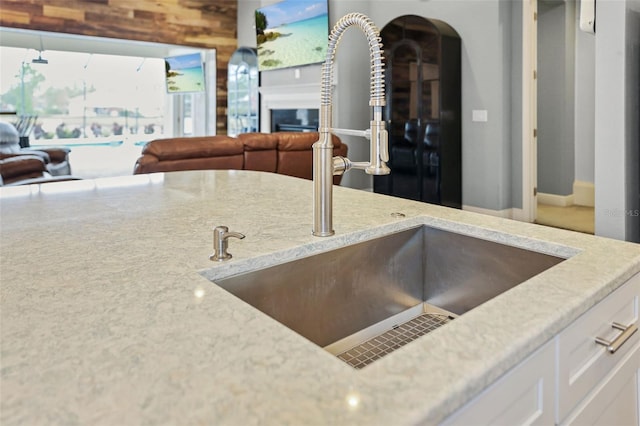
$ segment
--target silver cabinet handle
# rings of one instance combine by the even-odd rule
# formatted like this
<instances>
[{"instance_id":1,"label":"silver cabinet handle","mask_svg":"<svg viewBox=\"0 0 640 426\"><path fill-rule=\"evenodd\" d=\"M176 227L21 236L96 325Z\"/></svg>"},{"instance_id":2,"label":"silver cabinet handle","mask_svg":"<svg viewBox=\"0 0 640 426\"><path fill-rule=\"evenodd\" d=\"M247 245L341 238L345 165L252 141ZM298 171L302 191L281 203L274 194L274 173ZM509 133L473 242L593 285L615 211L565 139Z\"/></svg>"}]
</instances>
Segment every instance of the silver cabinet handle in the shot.
<instances>
[{"instance_id":1,"label":"silver cabinet handle","mask_svg":"<svg viewBox=\"0 0 640 426\"><path fill-rule=\"evenodd\" d=\"M638 330L637 324L633 323L628 326L613 322L611 327L623 331L612 341L608 341L599 337L596 337L595 342L606 347L607 351L613 354Z\"/></svg>"}]
</instances>

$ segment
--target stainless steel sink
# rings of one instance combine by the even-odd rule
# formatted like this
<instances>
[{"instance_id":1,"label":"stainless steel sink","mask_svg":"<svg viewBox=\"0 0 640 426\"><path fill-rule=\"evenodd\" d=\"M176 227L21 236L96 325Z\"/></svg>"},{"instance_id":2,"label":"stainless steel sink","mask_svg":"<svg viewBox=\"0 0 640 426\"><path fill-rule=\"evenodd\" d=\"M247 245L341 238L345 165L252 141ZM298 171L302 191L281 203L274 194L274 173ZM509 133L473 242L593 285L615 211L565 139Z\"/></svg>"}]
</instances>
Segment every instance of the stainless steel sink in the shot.
<instances>
[{"instance_id":1,"label":"stainless steel sink","mask_svg":"<svg viewBox=\"0 0 640 426\"><path fill-rule=\"evenodd\" d=\"M216 284L320 346L338 355L363 342L397 328L401 324L426 313L435 315L435 319L443 324L489 300L564 260L562 258L425 226L415 228L263 269L214 281ZM408 342L403 340L397 347Z\"/></svg>"}]
</instances>

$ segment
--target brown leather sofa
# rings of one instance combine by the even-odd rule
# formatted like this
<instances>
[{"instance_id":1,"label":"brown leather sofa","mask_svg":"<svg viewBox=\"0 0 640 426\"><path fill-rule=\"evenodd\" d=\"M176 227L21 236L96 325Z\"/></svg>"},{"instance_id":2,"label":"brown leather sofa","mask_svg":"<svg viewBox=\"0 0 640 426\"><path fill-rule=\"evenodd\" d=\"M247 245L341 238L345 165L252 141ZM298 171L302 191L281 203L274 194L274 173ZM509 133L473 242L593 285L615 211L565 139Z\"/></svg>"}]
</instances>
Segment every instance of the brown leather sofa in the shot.
<instances>
[{"instance_id":1,"label":"brown leather sofa","mask_svg":"<svg viewBox=\"0 0 640 426\"><path fill-rule=\"evenodd\" d=\"M51 175L44 159L39 155L31 155L24 154L12 156L0 157L0 186L12 186L32 184L37 184L62 181L77 180L81 178L70 175Z\"/></svg>"},{"instance_id":2,"label":"brown leather sofa","mask_svg":"<svg viewBox=\"0 0 640 426\"><path fill-rule=\"evenodd\" d=\"M20 137L18 131L12 124L0 121L0 160L18 156L36 156L41 158L45 165L47 173L52 176L67 176L71 174L71 170L69 158L70 149L65 147L35 148L22 148L19 141ZM28 162L22 163L18 162L12 163L12 167L16 167L21 164L28 168L32 166L27 166Z\"/></svg>"},{"instance_id":3,"label":"brown leather sofa","mask_svg":"<svg viewBox=\"0 0 640 426\"><path fill-rule=\"evenodd\" d=\"M308 179L312 179L312 145L319 139L318 132L277 132L275 133L252 133L240 134L236 138L225 136L187 137L152 140L145 145L134 167L134 174L188 170L229 169L265 171ZM332 142L334 146L334 155L347 156L348 147L336 136L332 134ZM334 183L339 184L342 176L334 176Z\"/></svg>"},{"instance_id":4,"label":"brown leather sofa","mask_svg":"<svg viewBox=\"0 0 640 426\"><path fill-rule=\"evenodd\" d=\"M20 137L18 131L12 124L0 121L0 186L51 182L63 180L75 180L79 178L70 175L69 149L64 147L35 149L21 148L19 141Z\"/></svg>"}]
</instances>

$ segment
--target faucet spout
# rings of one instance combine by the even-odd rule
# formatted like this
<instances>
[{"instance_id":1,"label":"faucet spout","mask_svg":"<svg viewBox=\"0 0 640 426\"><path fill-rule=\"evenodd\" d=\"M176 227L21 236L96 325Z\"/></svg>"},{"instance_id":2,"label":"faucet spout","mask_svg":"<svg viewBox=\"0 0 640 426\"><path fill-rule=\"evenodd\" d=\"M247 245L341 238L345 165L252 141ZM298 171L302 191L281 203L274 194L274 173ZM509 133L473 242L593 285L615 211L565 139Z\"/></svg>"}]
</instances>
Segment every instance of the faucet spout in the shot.
<instances>
[{"instance_id":1,"label":"faucet spout","mask_svg":"<svg viewBox=\"0 0 640 426\"><path fill-rule=\"evenodd\" d=\"M332 219L332 201L333 175L343 173L352 168L363 168L366 174L379 175L389 174L390 170L386 163L389 159L388 150L388 136L382 116L382 108L386 105L384 85L384 65L383 50L379 30L366 15L359 13L350 13L338 20L329 37L326 59L322 66L320 115L319 132L319 139L313 146L313 179L314 183L313 210L314 221L313 228L313 236L329 236L334 234ZM370 161L366 163L353 163L345 158L333 160L333 146L331 140L333 63L337 46L344 32L351 26L358 26L367 38L370 54L370 95L369 104L373 109L370 127L367 131L350 131L342 129L336 129L348 134L363 133L370 141Z\"/></svg>"}]
</instances>

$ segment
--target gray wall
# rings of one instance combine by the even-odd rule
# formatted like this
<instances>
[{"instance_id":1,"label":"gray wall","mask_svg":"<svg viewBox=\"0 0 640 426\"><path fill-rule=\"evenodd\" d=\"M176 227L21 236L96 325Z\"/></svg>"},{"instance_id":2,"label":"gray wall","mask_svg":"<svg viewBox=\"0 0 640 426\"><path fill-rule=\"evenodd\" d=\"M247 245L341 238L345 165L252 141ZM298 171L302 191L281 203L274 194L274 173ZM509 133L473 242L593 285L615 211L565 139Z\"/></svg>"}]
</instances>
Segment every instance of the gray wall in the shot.
<instances>
[{"instance_id":1,"label":"gray wall","mask_svg":"<svg viewBox=\"0 0 640 426\"><path fill-rule=\"evenodd\" d=\"M629 241L640 242L640 0L634 0L628 4L626 13L625 50L626 65L625 88L626 93L625 106L625 129L626 173L625 180L628 184L626 196L626 205L630 214L625 216L625 239Z\"/></svg>"},{"instance_id":2,"label":"gray wall","mask_svg":"<svg viewBox=\"0 0 640 426\"><path fill-rule=\"evenodd\" d=\"M520 75L512 74L513 12L514 2L507 0L432 0L427 2L413 1L397 1L371 0L371 18L381 27L396 17L407 14L414 14L445 21L457 31L462 40L462 147L463 169L463 205L498 210L513 207L512 187L521 187L521 169L513 170L512 157L512 115L520 111L521 92L512 92L512 78L520 79ZM488 122L471 122L472 110L488 110ZM517 28L520 33L520 17L518 16Z\"/></svg>"},{"instance_id":3,"label":"gray wall","mask_svg":"<svg viewBox=\"0 0 640 426\"><path fill-rule=\"evenodd\" d=\"M460 34L462 41L462 80L463 204L487 209L498 210L521 206L521 151L520 147L521 107L520 71L512 72L513 65L520 62L521 31L520 27L521 13L519 3L508 0L467 0L395 1L377 0L347 1L329 0L331 26L347 12L360 12L368 14L380 29L396 17L408 14L414 14L447 22ZM364 37L355 28L345 32L336 56L336 86L334 126L362 129L367 128L370 112L368 105L368 49ZM297 84L320 81L320 66L300 67L300 80L292 80L293 70L281 70L262 73L262 85ZM255 48L253 14L257 2L249 0L238 0L238 42ZM371 177L357 170L345 174L342 184L356 188L372 188ZM349 156L356 161L368 158L368 148L364 140L344 137L349 147ZM488 110L488 122L471 122L472 110ZM263 0L261 6L276 2Z\"/></svg>"},{"instance_id":4,"label":"gray wall","mask_svg":"<svg viewBox=\"0 0 640 426\"><path fill-rule=\"evenodd\" d=\"M537 175L539 192L560 195L570 195L573 191L575 159L574 148L574 69L575 34L575 4L571 2L542 0L538 2L538 101L537 112L538 146Z\"/></svg>"},{"instance_id":5,"label":"gray wall","mask_svg":"<svg viewBox=\"0 0 640 426\"><path fill-rule=\"evenodd\" d=\"M522 104L522 65L523 60L522 53L522 2L513 2L512 9L511 50L511 70L509 74L511 78L511 92L513 100L511 102L511 196L512 203L511 207L518 208L522 208L522 139L522 121L523 117Z\"/></svg>"},{"instance_id":6,"label":"gray wall","mask_svg":"<svg viewBox=\"0 0 640 426\"><path fill-rule=\"evenodd\" d=\"M336 87L334 94L333 127L363 130L369 127L369 121L371 117L371 109L368 105L369 97L369 75L370 71L369 50L366 38L358 28L350 28L344 32L335 56L335 71L334 80ZM330 17L331 27L344 15L353 12L361 12L371 17L369 1L330 1L329 9ZM356 137L340 136L343 141L349 146L349 159L356 161L369 161L369 145L366 139ZM343 176L343 185L361 189L373 189L373 178L360 170L353 170ZM318 82L320 78L320 68L315 75ZM382 28L381 24L373 20L375 24Z\"/></svg>"},{"instance_id":7,"label":"gray wall","mask_svg":"<svg viewBox=\"0 0 640 426\"><path fill-rule=\"evenodd\" d=\"M572 194L574 181L594 183L595 111L595 35L579 31L579 3L575 0L540 0L538 4L538 54L538 188L539 192L560 195Z\"/></svg>"},{"instance_id":8,"label":"gray wall","mask_svg":"<svg viewBox=\"0 0 640 426\"><path fill-rule=\"evenodd\" d=\"M261 0L237 0L238 5L237 12L237 31L238 47L256 47L255 20L255 10L263 5ZM274 1L269 3L276 3Z\"/></svg>"},{"instance_id":9,"label":"gray wall","mask_svg":"<svg viewBox=\"0 0 640 426\"><path fill-rule=\"evenodd\" d=\"M397 16L413 14L444 20L457 30L462 39L463 171L463 204L493 210L521 207L522 166L521 161L521 2L509 0L451 0L409 1L365 0L359 1L329 0L331 24L347 12L358 11L368 14L380 28ZM578 35L576 61L581 64L580 44L586 44L583 58L596 64L593 76L584 67L576 70L576 99L579 104L575 110L576 128L575 178L590 182L590 159L595 159L596 213L596 234L631 240L638 234L638 219L625 210L640 204L638 186L638 142L640 130L638 106L640 79L639 64L640 0L597 1L597 31L591 47ZM365 128L368 118L367 50L363 42L364 38L355 31L346 33L338 53L337 68L336 127ZM238 37L240 45L255 46L253 12L256 7L276 1L238 0ZM293 82L291 69L263 73L262 84L295 84L319 81L320 66L301 67L301 78ZM580 143L590 138L588 126L579 126L581 120L590 121L591 113L587 105L592 95L582 89L595 82L594 134L596 147L592 155L587 144L580 149ZM348 172L343 183L356 188L371 188L370 179L359 171ZM360 151L362 142L349 140L350 156L366 158L366 148ZM487 109L489 121L485 123L471 122L471 114L474 109ZM595 60L591 57L590 48L594 50Z\"/></svg>"},{"instance_id":10,"label":"gray wall","mask_svg":"<svg viewBox=\"0 0 640 426\"><path fill-rule=\"evenodd\" d=\"M595 179L594 174L595 123L595 35L581 31L576 25L575 83L575 179L584 182L594 183Z\"/></svg>"},{"instance_id":11,"label":"gray wall","mask_svg":"<svg viewBox=\"0 0 640 426\"><path fill-rule=\"evenodd\" d=\"M334 74L334 81L337 86L333 99L333 127L365 130L368 126L370 111L368 104L369 82L368 83L369 63L368 46L365 38L358 29L349 29L344 34L336 54L336 68ZM276 86L320 83L322 65L318 64L261 73L261 86ZM256 47L254 17L255 8L275 3L281 0L238 0L238 46ZM334 25L337 20L349 12L358 12L369 14L369 1L352 0L348 1L331 1L329 3L330 26ZM342 141L349 146L349 158L354 161L364 161L369 159L369 148L366 140L354 137L341 136ZM342 185L360 189L371 189L373 185L371 177L358 170L347 173L343 176ZM299 78L294 77L295 70L299 70Z\"/></svg>"},{"instance_id":12,"label":"gray wall","mask_svg":"<svg viewBox=\"0 0 640 426\"><path fill-rule=\"evenodd\" d=\"M636 0L617 0L619 1L596 2L596 37L595 50L596 58L595 83L595 230L597 235L640 242L639 219L639 165L638 146L640 142L640 109L638 99L640 95L640 2Z\"/></svg>"}]
</instances>

